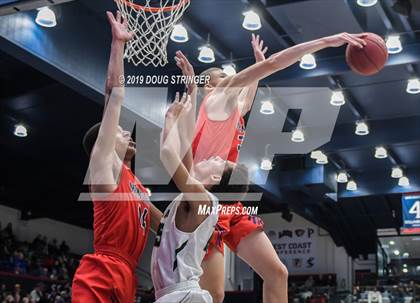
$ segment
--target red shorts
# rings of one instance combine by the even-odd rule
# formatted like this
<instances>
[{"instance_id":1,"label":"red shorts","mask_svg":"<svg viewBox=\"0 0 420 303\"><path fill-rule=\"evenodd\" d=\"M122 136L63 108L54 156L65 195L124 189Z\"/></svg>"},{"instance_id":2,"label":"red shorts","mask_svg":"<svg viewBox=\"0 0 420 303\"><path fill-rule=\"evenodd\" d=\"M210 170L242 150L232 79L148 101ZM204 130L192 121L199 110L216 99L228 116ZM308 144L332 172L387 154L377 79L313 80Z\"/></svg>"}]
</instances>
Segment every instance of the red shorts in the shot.
<instances>
[{"instance_id":1,"label":"red shorts","mask_svg":"<svg viewBox=\"0 0 420 303\"><path fill-rule=\"evenodd\" d=\"M73 279L72 290L72 303L133 303L135 299L136 285L136 279L135 274L129 265L121 259L117 257L96 253L87 255L83 257Z\"/></svg>"},{"instance_id":2,"label":"red shorts","mask_svg":"<svg viewBox=\"0 0 420 303\"><path fill-rule=\"evenodd\" d=\"M242 214L243 205L240 201L232 205L223 205L228 208L232 207L232 209L236 211L232 213L221 212L211 239L209 243L208 250L205 258L207 258L212 252L215 249L224 255L224 242L232 251L237 252L237 247L242 239L251 233L256 230L262 230L264 226L263 222L259 217L255 216Z\"/></svg>"}]
</instances>

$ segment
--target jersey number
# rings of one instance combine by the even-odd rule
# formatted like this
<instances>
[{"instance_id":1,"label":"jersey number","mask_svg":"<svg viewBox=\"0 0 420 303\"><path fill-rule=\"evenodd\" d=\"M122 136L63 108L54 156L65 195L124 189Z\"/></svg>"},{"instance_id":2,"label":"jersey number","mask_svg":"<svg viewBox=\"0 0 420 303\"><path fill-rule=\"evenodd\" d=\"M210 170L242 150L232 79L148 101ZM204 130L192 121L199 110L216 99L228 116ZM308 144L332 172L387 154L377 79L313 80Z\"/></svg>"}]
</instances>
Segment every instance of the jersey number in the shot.
<instances>
[{"instance_id":1,"label":"jersey number","mask_svg":"<svg viewBox=\"0 0 420 303\"><path fill-rule=\"evenodd\" d=\"M410 214L414 214L416 217L416 219L420 219L420 201L416 201L413 205L409 211Z\"/></svg>"}]
</instances>

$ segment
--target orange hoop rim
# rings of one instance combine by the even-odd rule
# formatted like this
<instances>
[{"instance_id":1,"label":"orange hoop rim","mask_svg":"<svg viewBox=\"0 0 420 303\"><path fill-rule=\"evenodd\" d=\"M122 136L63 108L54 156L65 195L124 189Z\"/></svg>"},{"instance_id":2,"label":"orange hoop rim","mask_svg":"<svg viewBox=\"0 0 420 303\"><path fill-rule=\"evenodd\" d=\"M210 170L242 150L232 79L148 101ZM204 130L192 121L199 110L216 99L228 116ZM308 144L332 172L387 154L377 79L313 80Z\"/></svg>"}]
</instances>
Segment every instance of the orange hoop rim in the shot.
<instances>
[{"instance_id":1,"label":"orange hoop rim","mask_svg":"<svg viewBox=\"0 0 420 303\"><path fill-rule=\"evenodd\" d=\"M124 3L133 9L140 11L140 10L151 13L165 12L169 12L177 9L181 6L183 6L190 2L190 0L181 0L178 4L170 6L162 7L148 7L133 3L127 0L117 0Z\"/></svg>"}]
</instances>

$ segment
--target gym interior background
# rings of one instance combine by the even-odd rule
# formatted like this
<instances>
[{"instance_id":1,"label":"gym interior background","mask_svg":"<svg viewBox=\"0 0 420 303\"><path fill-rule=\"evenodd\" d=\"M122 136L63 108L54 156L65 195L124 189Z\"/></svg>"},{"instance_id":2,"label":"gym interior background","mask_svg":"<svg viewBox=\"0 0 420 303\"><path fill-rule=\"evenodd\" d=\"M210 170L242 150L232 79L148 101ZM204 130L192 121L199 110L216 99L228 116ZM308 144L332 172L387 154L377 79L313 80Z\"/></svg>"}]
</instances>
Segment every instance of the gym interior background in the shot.
<instances>
[{"instance_id":1,"label":"gym interior background","mask_svg":"<svg viewBox=\"0 0 420 303\"><path fill-rule=\"evenodd\" d=\"M237 70L253 63L250 32L242 27L245 12L252 8L259 15L262 27L258 31L272 53L299 43L339 32L373 32L386 39L390 54L385 68L375 76L365 77L352 73L345 62L343 49L327 49L316 54L316 67L308 70L295 65L264 80L254 105L259 107L269 94L275 112L271 115L259 114L257 122L266 130L264 135L274 139L271 146L264 146L246 164L268 174L267 182L256 189L264 194L258 211L265 222L265 229L289 271L289 296L291 302L420 302L420 230L409 224L410 218L420 217L420 206L415 196L420 190L420 81L420 0L379 0L366 8L355 0L193 0L182 20L190 36L187 43L168 42L169 64L163 68L126 66L126 74L159 75L179 74L172 56L180 48L189 58L198 72L210 67L197 59L199 48L209 41L215 53L214 67L234 62ZM77 202L79 194L88 191L83 185L88 161L81 147L83 133L102 116L103 92L111 36L104 11L116 9L114 1L92 0L30 0L26 1L0 0L0 172L0 262L1 300L17 292L23 295L39 288L51 294L51 302L69 302L70 281L81 255L92 250L92 207L90 203ZM334 91L342 91L344 100L330 141L319 147L323 157L313 153L274 156L271 171L261 170L261 160L275 152L275 126L290 134L296 126L300 111L289 110L285 125L277 125L276 110L281 110L282 102L308 102L321 96L329 99ZM249 267L227 250L226 255L226 302L260 302L261 282ZM137 97L145 98L140 108L141 120L136 123L145 132L159 134L172 87L165 95L146 99L147 90L136 90ZM153 237L150 238L138 269L140 302L151 301L150 259ZM155 166L155 144L139 144L142 166L136 168L136 174L147 181ZM42 27L35 22L40 7L49 6L56 16L56 27ZM151 186L152 194L167 191L166 186ZM26 137L22 131L18 125L26 127Z\"/></svg>"}]
</instances>

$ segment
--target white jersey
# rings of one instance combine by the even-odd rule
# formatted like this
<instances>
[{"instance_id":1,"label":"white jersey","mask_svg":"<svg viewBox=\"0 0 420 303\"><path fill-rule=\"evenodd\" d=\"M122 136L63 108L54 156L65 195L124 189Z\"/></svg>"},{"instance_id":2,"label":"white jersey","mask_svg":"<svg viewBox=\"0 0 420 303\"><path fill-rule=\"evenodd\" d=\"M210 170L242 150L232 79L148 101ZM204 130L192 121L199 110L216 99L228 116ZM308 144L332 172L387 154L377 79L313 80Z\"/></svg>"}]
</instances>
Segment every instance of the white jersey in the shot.
<instances>
[{"instance_id":1,"label":"white jersey","mask_svg":"<svg viewBox=\"0 0 420 303\"><path fill-rule=\"evenodd\" d=\"M179 286L182 287L187 283L198 285L198 282L203 272L201 265L206 253L208 245L218 219L217 212L211 214L198 226L194 232L189 233L178 230L175 223L176 212L184 194L180 194L166 209L158 230L155 243L152 254L151 267L151 273L157 299L162 296L173 291ZM218 200L213 194L209 193L212 203L213 209L217 208Z\"/></svg>"}]
</instances>

